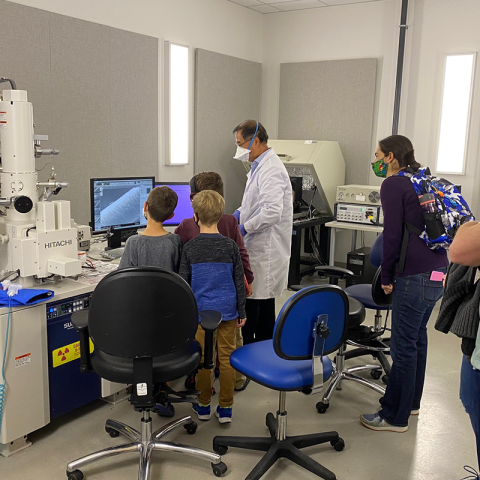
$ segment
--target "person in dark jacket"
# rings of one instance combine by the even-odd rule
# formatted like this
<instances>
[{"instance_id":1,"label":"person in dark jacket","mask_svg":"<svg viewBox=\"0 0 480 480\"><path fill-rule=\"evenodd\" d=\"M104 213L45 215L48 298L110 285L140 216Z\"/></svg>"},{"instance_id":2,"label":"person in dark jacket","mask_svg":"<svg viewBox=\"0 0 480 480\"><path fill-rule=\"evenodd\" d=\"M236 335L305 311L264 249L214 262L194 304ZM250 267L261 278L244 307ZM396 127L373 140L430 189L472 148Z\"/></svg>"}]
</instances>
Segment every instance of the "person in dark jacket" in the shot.
<instances>
[{"instance_id":1,"label":"person in dark jacket","mask_svg":"<svg viewBox=\"0 0 480 480\"><path fill-rule=\"evenodd\" d=\"M461 370L460 387L460 397L466 411L469 415L476 438L477 454L477 460L480 469L480 330L477 326L477 333L475 345L473 352L464 353ZM476 222L468 222L460 227L449 250L450 254L450 258L453 263L469 267L480 267L480 224ZM471 478L479 480L480 476L472 469L468 470L465 466L466 470L473 474ZM478 284L479 280L479 275L478 268L476 268L475 278L472 280ZM480 307L478 303L474 306L478 310Z\"/></svg>"},{"instance_id":2,"label":"person in dark jacket","mask_svg":"<svg viewBox=\"0 0 480 480\"><path fill-rule=\"evenodd\" d=\"M436 302L443 296L443 279L448 263L446 252L431 250L418 235L405 231L405 222L410 223L421 231L425 229L422 209L412 183L408 177L397 175L402 169L415 173L421 166L415 159L413 145L409 139L400 135L393 135L379 142L372 167L377 176L386 178L381 187L381 199L384 217L383 251L381 269L382 288L387 295L393 292L392 316L391 353L393 363L385 394L381 401L382 407L378 413L360 416L360 420L365 427L379 431L405 432L408 428L409 416L419 414L425 376L428 338L426 326ZM408 241L403 272L399 273L397 269L401 251L403 234L408 235Z\"/></svg>"}]
</instances>

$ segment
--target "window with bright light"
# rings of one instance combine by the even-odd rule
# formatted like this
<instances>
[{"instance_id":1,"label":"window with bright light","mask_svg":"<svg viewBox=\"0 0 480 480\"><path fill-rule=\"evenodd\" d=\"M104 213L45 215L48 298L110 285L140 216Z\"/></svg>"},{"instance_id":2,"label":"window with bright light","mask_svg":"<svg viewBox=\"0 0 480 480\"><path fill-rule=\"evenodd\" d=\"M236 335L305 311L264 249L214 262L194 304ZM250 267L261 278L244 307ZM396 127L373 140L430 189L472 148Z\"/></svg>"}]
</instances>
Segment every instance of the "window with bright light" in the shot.
<instances>
[{"instance_id":1,"label":"window with bright light","mask_svg":"<svg viewBox=\"0 0 480 480\"><path fill-rule=\"evenodd\" d=\"M446 62L442 108L436 172L455 174L464 174L467 146L473 82L475 61L476 54L462 54L458 55L447 55Z\"/></svg>"},{"instance_id":2,"label":"window with bright light","mask_svg":"<svg viewBox=\"0 0 480 480\"><path fill-rule=\"evenodd\" d=\"M167 159L167 163L171 165L181 165L189 163L190 137L190 111L189 52L189 48L184 46L169 43L167 44L168 54L168 108L169 112L168 119L168 129L169 145Z\"/></svg>"}]
</instances>

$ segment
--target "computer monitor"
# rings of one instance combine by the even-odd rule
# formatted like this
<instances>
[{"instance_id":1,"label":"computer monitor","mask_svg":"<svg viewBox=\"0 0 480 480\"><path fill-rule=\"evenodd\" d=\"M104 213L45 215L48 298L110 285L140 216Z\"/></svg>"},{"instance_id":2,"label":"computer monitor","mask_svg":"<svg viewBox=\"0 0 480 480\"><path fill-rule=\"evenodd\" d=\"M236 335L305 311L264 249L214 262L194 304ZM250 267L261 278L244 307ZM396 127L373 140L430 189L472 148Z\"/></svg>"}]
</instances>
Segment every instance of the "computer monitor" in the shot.
<instances>
[{"instance_id":1,"label":"computer monitor","mask_svg":"<svg viewBox=\"0 0 480 480\"><path fill-rule=\"evenodd\" d=\"M113 232L113 236L109 237L107 245L111 248L121 247L122 236L121 232L127 230L135 230L146 226L146 220L143 214L144 203L154 186L154 177L126 177L122 178L92 178L90 183L92 231L96 233L103 232L110 228Z\"/></svg>"},{"instance_id":2,"label":"computer monitor","mask_svg":"<svg viewBox=\"0 0 480 480\"><path fill-rule=\"evenodd\" d=\"M172 218L163 222L163 226L177 226L185 219L193 217L193 209L191 205L190 194L190 186L188 182L156 182L154 187L167 186L177 193L178 198L178 202Z\"/></svg>"}]
</instances>

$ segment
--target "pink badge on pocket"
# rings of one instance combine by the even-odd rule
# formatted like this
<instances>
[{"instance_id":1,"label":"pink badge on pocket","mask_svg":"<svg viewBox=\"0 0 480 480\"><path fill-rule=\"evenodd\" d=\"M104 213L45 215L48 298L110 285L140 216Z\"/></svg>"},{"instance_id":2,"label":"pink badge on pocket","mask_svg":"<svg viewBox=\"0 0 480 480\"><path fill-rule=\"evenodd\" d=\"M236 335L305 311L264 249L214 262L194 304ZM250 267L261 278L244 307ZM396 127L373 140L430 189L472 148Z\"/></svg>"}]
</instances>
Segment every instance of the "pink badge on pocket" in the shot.
<instances>
[{"instance_id":1,"label":"pink badge on pocket","mask_svg":"<svg viewBox=\"0 0 480 480\"><path fill-rule=\"evenodd\" d=\"M431 281L443 281L443 279L444 273L439 271L432 271L430 278Z\"/></svg>"}]
</instances>

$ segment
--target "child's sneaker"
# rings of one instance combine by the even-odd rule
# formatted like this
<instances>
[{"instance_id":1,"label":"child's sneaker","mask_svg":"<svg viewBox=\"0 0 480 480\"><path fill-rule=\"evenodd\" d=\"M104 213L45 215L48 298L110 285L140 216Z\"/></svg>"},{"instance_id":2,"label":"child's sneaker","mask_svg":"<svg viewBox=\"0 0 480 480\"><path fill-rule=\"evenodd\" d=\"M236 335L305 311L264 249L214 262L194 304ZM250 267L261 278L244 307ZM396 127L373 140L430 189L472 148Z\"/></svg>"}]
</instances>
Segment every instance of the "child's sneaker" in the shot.
<instances>
[{"instance_id":1,"label":"child's sneaker","mask_svg":"<svg viewBox=\"0 0 480 480\"><path fill-rule=\"evenodd\" d=\"M164 417L173 417L175 414L175 409L173 405L169 402L167 401L165 402L157 402L155 406L154 412L158 415Z\"/></svg>"},{"instance_id":2,"label":"child's sneaker","mask_svg":"<svg viewBox=\"0 0 480 480\"><path fill-rule=\"evenodd\" d=\"M222 424L227 423L231 423L232 421L232 407L223 407L217 406L215 413L215 415L218 419L218 421Z\"/></svg>"},{"instance_id":3,"label":"child's sneaker","mask_svg":"<svg viewBox=\"0 0 480 480\"><path fill-rule=\"evenodd\" d=\"M193 410L197 415L199 419L205 421L210 420L211 416L211 412L210 405L193 404L192 407Z\"/></svg>"}]
</instances>

